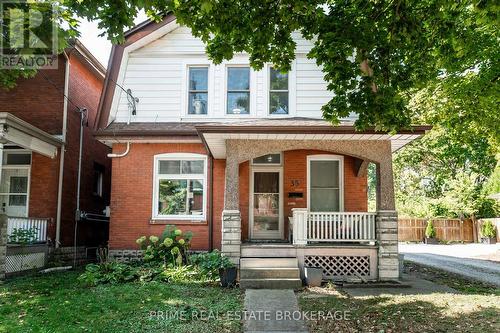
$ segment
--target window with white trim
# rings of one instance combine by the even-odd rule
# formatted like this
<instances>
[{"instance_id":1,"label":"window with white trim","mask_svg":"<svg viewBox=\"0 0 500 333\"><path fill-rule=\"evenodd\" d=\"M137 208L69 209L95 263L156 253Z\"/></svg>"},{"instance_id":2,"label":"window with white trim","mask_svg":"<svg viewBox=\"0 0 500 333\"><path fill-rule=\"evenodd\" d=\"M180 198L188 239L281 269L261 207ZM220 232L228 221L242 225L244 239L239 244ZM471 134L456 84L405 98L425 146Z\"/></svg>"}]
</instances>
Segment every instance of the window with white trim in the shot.
<instances>
[{"instance_id":1,"label":"window with white trim","mask_svg":"<svg viewBox=\"0 0 500 333\"><path fill-rule=\"evenodd\" d=\"M188 71L189 84L188 89L188 115L206 115L208 111L208 86L209 78L208 80L209 70L208 66L189 66Z\"/></svg>"},{"instance_id":2,"label":"window with white trim","mask_svg":"<svg viewBox=\"0 0 500 333\"><path fill-rule=\"evenodd\" d=\"M270 67L269 76L269 113L272 115L284 115L289 114L289 84L288 73L282 73L274 68Z\"/></svg>"},{"instance_id":3,"label":"window with white trim","mask_svg":"<svg viewBox=\"0 0 500 333\"><path fill-rule=\"evenodd\" d=\"M205 218L206 200L206 156L195 154L164 154L155 157L154 193L153 214L153 218L201 220Z\"/></svg>"},{"instance_id":4,"label":"window with white trim","mask_svg":"<svg viewBox=\"0 0 500 333\"><path fill-rule=\"evenodd\" d=\"M31 165L31 152L20 148L7 146L3 151L3 160L1 171L0 194L0 203L2 213L12 217L28 217L30 175Z\"/></svg>"},{"instance_id":5,"label":"window with white trim","mask_svg":"<svg viewBox=\"0 0 500 333\"><path fill-rule=\"evenodd\" d=\"M343 158L339 156L327 155L308 156L308 172L309 176L308 189L308 204L310 212L336 212L343 211Z\"/></svg>"},{"instance_id":6,"label":"window with white trim","mask_svg":"<svg viewBox=\"0 0 500 333\"><path fill-rule=\"evenodd\" d=\"M227 114L250 114L250 67L240 67L227 67Z\"/></svg>"}]
</instances>

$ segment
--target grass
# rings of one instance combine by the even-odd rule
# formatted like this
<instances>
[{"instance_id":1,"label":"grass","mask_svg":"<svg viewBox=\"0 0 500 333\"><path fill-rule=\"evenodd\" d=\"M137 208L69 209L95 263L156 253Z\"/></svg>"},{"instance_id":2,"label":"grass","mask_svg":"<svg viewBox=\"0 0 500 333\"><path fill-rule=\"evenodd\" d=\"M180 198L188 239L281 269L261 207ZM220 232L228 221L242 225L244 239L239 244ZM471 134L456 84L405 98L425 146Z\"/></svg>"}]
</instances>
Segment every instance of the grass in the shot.
<instances>
[{"instance_id":1,"label":"grass","mask_svg":"<svg viewBox=\"0 0 500 333\"><path fill-rule=\"evenodd\" d=\"M156 330L164 332L238 332L242 329L239 321L225 315L227 311L242 310L242 293L237 289L223 289L218 286L200 283L174 284L155 282L112 285L103 285L96 287L86 287L76 281L79 272L62 272L43 276L32 276L13 279L0 285L0 332L118 332L147 332ZM178 310L185 318L170 316L171 318L151 317L151 311L160 311L171 314ZM196 319L203 317L210 315L214 315L208 320Z\"/></svg>"},{"instance_id":2,"label":"grass","mask_svg":"<svg viewBox=\"0 0 500 333\"><path fill-rule=\"evenodd\" d=\"M411 265L410 269L413 273L456 289L458 293L439 293L412 295L387 295L367 297L352 297L346 294L342 289L338 289L332 285L320 288L311 288L298 294L299 302L302 311L347 311L349 320L320 320L308 322L312 332L482 332L500 332L500 298L498 288L471 281L437 270Z\"/></svg>"}]
</instances>

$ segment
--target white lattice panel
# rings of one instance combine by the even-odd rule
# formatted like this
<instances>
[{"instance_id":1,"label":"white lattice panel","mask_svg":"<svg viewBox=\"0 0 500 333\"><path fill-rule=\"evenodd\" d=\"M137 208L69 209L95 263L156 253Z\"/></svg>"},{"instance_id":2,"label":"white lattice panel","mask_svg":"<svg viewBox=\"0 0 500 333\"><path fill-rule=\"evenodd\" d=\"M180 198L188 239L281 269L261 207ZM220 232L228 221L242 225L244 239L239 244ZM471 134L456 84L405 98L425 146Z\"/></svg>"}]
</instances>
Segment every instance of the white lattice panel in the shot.
<instances>
[{"instance_id":1,"label":"white lattice panel","mask_svg":"<svg viewBox=\"0 0 500 333\"><path fill-rule=\"evenodd\" d=\"M10 255L6 255L6 273L13 273L36 268L40 268L44 267L45 263L45 252L39 252L37 253L20 254Z\"/></svg>"},{"instance_id":2,"label":"white lattice panel","mask_svg":"<svg viewBox=\"0 0 500 333\"><path fill-rule=\"evenodd\" d=\"M304 267L317 267L323 269L323 279L341 279L353 277L370 277L370 256L304 256Z\"/></svg>"}]
</instances>

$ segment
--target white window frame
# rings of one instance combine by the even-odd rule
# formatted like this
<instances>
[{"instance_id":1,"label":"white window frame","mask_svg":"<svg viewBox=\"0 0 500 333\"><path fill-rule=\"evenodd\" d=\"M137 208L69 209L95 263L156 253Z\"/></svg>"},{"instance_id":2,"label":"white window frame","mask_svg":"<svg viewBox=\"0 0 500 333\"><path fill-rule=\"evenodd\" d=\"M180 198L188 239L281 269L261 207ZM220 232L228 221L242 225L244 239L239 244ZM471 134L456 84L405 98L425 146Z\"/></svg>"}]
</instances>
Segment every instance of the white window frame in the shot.
<instances>
[{"instance_id":1,"label":"white window frame","mask_svg":"<svg viewBox=\"0 0 500 333\"><path fill-rule=\"evenodd\" d=\"M5 149L0 150L2 154L8 155L11 154L30 154L30 164L18 165L11 164L11 165L4 164L8 160L2 156L2 163L0 166L0 172L4 169L19 169L28 170L27 180L26 205L26 213L24 217L29 217L30 188L31 186L31 169L33 156L32 151L24 149L7 149L3 148ZM8 196L13 195L19 195L19 193L1 192L0 191L0 195L4 195ZM0 174L0 182L2 175Z\"/></svg>"},{"instance_id":2,"label":"white window frame","mask_svg":"<svg viewBox=\"0 0 500 333\"><path fill-rule=\"evenodd\" d=\"M205 221L207 212L207 170L208 168L206 155L190 153L167 153L154 156L153 187L152 218L152 220L177 220L200 221ZM158 206L159 186L158 184L160 179L171 179L175 180L184 179L193 179L202 181L203 189L203 198L202 215L162 215L158 214ZM168 160L200 160L204 162L204 174L168 174L160 175L158 174L160 161L165 161Z\"/></svg>"},{"instance_id":3,"label":"white window frame","mask_svg":"<svg viewBox=\"0 0 500 333\"><path fill-rule=\"evenodd\" d=\"M223 91L223 112L225 117L230 118L251 117L257 114L256 96L257 90L256 81L256 72L253 70L248 62L229 62L224 64L224 78L223 82L224 86ZM250 112L247 114L231 114L227 113L227 105L228 101L227 97L228 91L228 68L236 68L239 67L248 67L250 72L249 77L250 82L249 83L250 90L249 91L249 104Z\"/></svg>"},{"instance_id":4,"label":"white window frame","mask_svg":"<svg viewBox=\"0 0 500 333\"><path fill-rule=\"evenodd\" d=\"M214 66L206 59L191 59L191 60L183 62L183 77L181 98L182 98L181 102L182 118L204 118L211 117L213 112L214 94L213 88L214 84ZM201 67L208 68L208 98L207 113L200 115L193 114L189 114L189 68L194 68L196 67Z\"/></svg>"},{"instance_id":5,"label":"white window frame","mask_svg":"<svg viewBox=\"0 0 500 333\"><path fill-rule=\"evenodd\" d=\"M270 114L270 71L273 66L270 64L266 64L264 67L264 77L263 81L265 110L265 117L274 118L285 118L292 117L296 116L296 59L291 64L291 69L288 73L288 110L288 114Z\"/></svg>"},{"instance_id":6,"label":"white window frame","mask_svg":"<svg viewBox=\"0 0 500 333\"><path fill-rule=\"evenodd\" d=\"M344 212L344 156L340 155L320 154L322 155L311 155L307 156L307 205L309 212L311 207L310 203L311 197L310 193L311 185L310 177L311 175L311 166L310 168L311 161L339 161L339 212Z\"/></svg>"}]
</instances>

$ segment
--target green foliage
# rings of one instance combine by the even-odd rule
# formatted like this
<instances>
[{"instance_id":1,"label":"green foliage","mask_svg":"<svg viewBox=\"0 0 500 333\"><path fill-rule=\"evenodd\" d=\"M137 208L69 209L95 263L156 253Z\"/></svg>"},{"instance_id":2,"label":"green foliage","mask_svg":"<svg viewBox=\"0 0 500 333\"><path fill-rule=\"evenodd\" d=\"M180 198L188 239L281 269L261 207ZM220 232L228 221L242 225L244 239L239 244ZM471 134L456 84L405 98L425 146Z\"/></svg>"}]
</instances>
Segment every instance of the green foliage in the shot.
<instances>
[{"instance_id":1,"label":"green foliage","mask_svg":"<svg viewBox=\"0 0 500 333\"><path fill-rule=\"evenodd\" d=\"M91 286L95 286L101 284L108 284L106 283L114 284L126 282L133 281L137 276L136 272L132 266L126 264L115 262L105 262L107 263L95 264L88 264L84 273L81 274L78 278L78 280L86 284Z\"/></svg>"},{"instance_id":2,"label":"green foliage","mask_svg":"<svg viewBox=\"0 0 500 333\"><path fill-rule=\"evenodd\" d=\"M212 280L216 280L219 276L219 269L224 269L234 267L234 264L230 261L228 257L224 256L220 251L216 250L206 253L194 254L189 257L189 261L192 265L196 265L205 274Z\"/></svg>"},{"instance_id":3,"label":"green foliage","mask_svg":"<svg viewBox=\"0 0 500 333\"><path fill-rule=\"evenodd\" d=\"M435 229L431 220L430 219L427 223L427 225L425 231L425 236L428 238L434 238L436 237L436 233Z\"/></svg>"},{"instance_id":4,"label":"green foliage","mask_svg":"<svg viewBox=\"0 0 500 333\"><path fill-rule=\"evenodd\" d=\"M167 225L160 237L154 236L147 238L144 235L135 241L144 251L144 262L159 262L175 266L179 266L187 262L186 253L190 246L190 242L193 235L189 231L184 234L181 230L172 225Z\"/></svg>"},{"instance_id":5,"label":"green foliage","mask_svg":"<svg viewBox=\"0 0 500 333\"><path fill-rule=\"evenodd\" d=\"M486 238L495 238L496 236L496 229L494 224L490 220L486 220L481 227L481 235Z\"/></svg>"},{"instance_id":6,"label":"green foliage","mask_svg":"<svg viewBox=\"0 0 500 333\"><path fill-rule=\"evenodd\" d=\"M37 238L38 228L34 227L26 229L22 228L14 228L9 236L9 242L24 245L31 244L35 242Z\"/></svg>"},{"instance_id":7,"label":"green foliage","mask_svg":"<svg viewBox=\"0 0 500 333\"><path fill-rule=\"evenodd\" d=\"M305 38L313 41L314 45L308 56L322 66L329 89L334 97L322 108L324 117L334 123L353 112L360 116L355 125L359 128L374 126L378 129L393 130L409 126L417 112L409 106L413 95L425 87L427 96L435 96L453 122L467 128L467 122L474 122L474 112L479 112L480 123L487 124L487 119L498 119L494 114L498 95L499 48L498 5L491 1L466 0L458 2L451 0L423 0L418 2L407 0L336 1L297 0L254 2L238 0L207 1L203 0L168 1L158 0L130 0L126 2L91 0L68 0L58 4L62 8L59 20L70 22L73 29L79 26L72 18L76 16L98 21L98 26L105 31L112 43L124 42L124 30L131 26L139 11L143 10L154 20L160 20L164 13L171 12L176 16L178 22L191 28L194 35L201 38L206 45L207 55L217 64L241 52L249 53L252 68L259 69L266 63L273 63L278 70L288 71L295 57L296 45L291 33L298 32ZM455 112L454 106L459 106L467 112ZM496 122L489 122L489 128L494 130Z\"/></svg>"}]
</instances>

